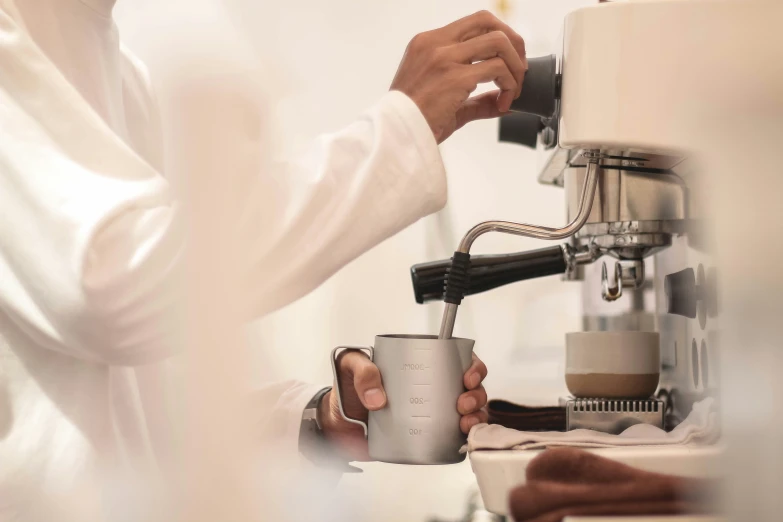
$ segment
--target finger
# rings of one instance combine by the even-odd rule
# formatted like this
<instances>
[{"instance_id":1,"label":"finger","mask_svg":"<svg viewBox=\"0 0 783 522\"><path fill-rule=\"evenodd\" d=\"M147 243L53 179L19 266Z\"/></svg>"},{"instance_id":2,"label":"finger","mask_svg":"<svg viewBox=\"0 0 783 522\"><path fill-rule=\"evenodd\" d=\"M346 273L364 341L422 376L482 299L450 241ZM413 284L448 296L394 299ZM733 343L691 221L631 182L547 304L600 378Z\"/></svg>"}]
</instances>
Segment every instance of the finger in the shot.
<instances>
[{"instance_id":1,"label":"finger","mask_svg":"<svg viewBox=\"0 0 783 522\"><path fill-rule=\"evenodd\" d=\"M498 98L502 91L496 91L487 92L473 97L466 100L458 110L456 114L457 129L472 121L500 117L503 113L498 108Z\"/></svg>"},{"instance_id":2,"label":"finger","mask_svg":"<svg viewBox=\"0 0 783 522\"><path fill-rule=\"evenodd\" d=\"M508 111L518 88L518 83L506 64L501 58L497 57L468 66L470 68L468 78L472 85L476 85L487 82L493 82L503 91L511 91L511 96L507 95L504 97L502 93L498 98L498 109L503 112Z\"/></svg>"},{"instance_id":3,"label":"finger","mask_svg":"<svg viewBox=\"0 0 783 522\"><path fill-rule=\"evenodd\" d=\"M474 354L473 357L473 361L471 366L465 374L464 379L464 384L467 389L470 390L476 389L487 376L488 370L486 366L480 358Z\"/></svg>"},{"instance_id":4,"label":"finger","mask_svg":"<svg viewBox=\"0 0 783 522\"><path fill-rule=\"evenodd\" d=\"M469 433L470 429L477 424L482 423L486 423L488 419L488 414L484 411L479 411L468 415L464 415L460 420L460 428L463 433Z\"/></svg>"},{"instance_id":5,"label":"finger","mask_svg":"<svg viewBox=\"0 0 783 522\"><path fill-rule=\"evenodd\" d=\"M386 395L383 389L381 375L379 369L363 353L356 351L350 351L343 356L340 360L340 369L353 375L353 384L357 394L364 407L371 411L380 409L386 405Z\"/></svg>"},{"instance_id":6,"label":"finger","mask_svg":"<svg viewBox=\"0 0 783 522\"><path fill-rule=\"evenodd\" d=\"M517 82L518 87L515 98L520 94L526 67L507 35L501 31L493 31L450 47L446 52L453 54L453 60L460 63L469 64L494 58L499 56L505 63Z\"/></svg>"},{"instance_id":7,"label":"finger","mask_svg":"<svg viewBox=\"0 0 783 522\"><path fill-rule=\"evenodd\" d=\"M506 35L517 52L527 69L526 51L524 39L514 30L491 13L487 11L481 11L459 20L445 27L443 31L448 31L448 36L454 41L462 42L493 31L501 31Z\"/></svg>"},{"instance_id":8,"label":"finger","mask_svg":"<svg viewBox=\"0 0 783 522\"><path fill-rule=\"evenodd\" d=\"M509 90L507 91L501 91L496 100L496 104L498 108L498 110L504 113L509 111L514 100L517 96L516 92Z\"/></svg>"},{"instance_id":9,"label":"finger","mask_svg":"<svg viewBox=\"0 0 783 522\"><path fill-rule=\"evenodd\" d=\"M458 400L458 410L461 415L467 415L476 412L485 406L487 402L487 394L483 386L478 387L480 388L463 393Z\"/></svg>"}]
</instances>

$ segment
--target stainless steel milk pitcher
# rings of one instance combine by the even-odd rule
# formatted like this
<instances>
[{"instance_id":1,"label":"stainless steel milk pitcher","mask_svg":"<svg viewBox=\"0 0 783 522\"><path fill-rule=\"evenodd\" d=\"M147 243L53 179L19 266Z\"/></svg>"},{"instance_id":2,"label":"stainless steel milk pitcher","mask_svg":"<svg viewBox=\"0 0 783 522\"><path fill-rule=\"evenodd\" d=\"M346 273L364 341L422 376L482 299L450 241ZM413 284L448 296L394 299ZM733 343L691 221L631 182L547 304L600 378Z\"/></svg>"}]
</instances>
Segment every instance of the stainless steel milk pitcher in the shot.
<instances>
[{"instance_id":1,"label":"stainless steel milk pitcher","mask_svg":"<svg viewBox=\"0 0 783 522\"><path fill-rule=\"evenodd\" d=\"M336 347L332 353L332 364L340 412L346 420L362 426L368 439L370 457L374 460L391 463L410 464L448 464L461 462L466 456L458 452L467 439L460 429L460 415L457 410L457 400L464 391L463 376L471 365L474 340L460 338L442 339L427 335L378 335L374 347ZM352 349L365 351L379 368L387 398L387 404L382 410L370 412L368 423L347 417L344 412L336 362L339 352Z\"/></svg>"}]
</instances>

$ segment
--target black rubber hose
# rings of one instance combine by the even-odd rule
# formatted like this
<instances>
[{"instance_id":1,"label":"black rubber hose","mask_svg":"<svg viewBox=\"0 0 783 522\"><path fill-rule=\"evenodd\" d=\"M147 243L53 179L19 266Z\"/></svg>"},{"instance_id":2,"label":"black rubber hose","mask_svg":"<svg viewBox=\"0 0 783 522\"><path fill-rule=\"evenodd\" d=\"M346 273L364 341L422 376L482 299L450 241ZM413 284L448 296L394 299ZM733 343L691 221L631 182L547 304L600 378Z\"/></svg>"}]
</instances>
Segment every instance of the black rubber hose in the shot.
<instances>
[{"instance_id":1,"label":"black rubber hose","mask_svg":"<svg viewBox=\"0 0 783 522\"><path fill-rule=\"evenodd\" d=\"M445 280L442 285L443 291L443 300L447 303L459 305L466 294L470 284L470 276L471 258L470 254L459 252L455 252L448 264L444 276Z\"/></svg>"}]
</instances>

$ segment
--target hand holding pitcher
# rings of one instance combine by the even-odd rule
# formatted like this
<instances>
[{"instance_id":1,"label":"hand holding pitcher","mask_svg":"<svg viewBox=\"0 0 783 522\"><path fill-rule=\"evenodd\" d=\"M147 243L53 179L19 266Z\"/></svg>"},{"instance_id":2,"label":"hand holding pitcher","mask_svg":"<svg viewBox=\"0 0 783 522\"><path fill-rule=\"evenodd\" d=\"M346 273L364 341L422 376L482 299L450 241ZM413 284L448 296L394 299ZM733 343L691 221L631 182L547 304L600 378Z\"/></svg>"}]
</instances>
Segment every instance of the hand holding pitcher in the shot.
<instances>
[{"instance_id":1,"label":"hand holding pitcher","mask_svg":"<svg viewBox=\"0 0 783 522\"><path fill-rule=\"evenodd\" d=\"M487 374L486 366L472 352L473 341L456 339L441 341L428 336L377 336L374 349L335 349L334 363L337 385L321 403L320 417L327 437L344 455L353 460L407 461L411 463L445 463L431 460L459 461L458 447L472 426L486 420L486 413L480 409L486 405L487 395L481 383ZM397 451L383 455L384 448L391 452L389 441L382 441L387 435L413 452L406 457ZM433 456L433 450L424 448L428 444L436 444L441 456ZM343 416L338 398L338 388L342 391ZM418 452L419 458L428 462L410 462ZM374 438L371 434L368 447L367 431L378 433ZM374 351L376 363L370 360L369 353Z\"/></svg>"}]
</instances>

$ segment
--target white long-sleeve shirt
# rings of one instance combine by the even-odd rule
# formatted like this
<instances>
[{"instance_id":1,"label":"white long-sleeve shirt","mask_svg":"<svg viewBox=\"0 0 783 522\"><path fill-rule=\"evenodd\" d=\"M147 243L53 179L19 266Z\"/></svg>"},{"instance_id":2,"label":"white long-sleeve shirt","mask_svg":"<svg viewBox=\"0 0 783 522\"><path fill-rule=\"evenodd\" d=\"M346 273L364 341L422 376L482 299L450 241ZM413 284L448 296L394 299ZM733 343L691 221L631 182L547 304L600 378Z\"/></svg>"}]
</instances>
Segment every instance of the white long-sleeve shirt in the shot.
<instances>
[{"instance_id":1,"label":"white long-sleeve shirt","mask_svg":"<svg viewBox=\"0 0 783 522\"><path fill-rule=\"evenodd\" d=\"M111 0L0 0L0 520L28 520L43 492L60 490L85 473L146 452L154 461L171 441L164 441L168 375L177 363L164 316L178 296L169 281L178 273L186 240L177 193L163 175L165 164L183 179L194 170L200 175L224 174L243 218L230 231L242 238L245 263L238 268L246 293L248 321L307 294L353 258L445 203L446 181L438 147L426 121L414 103L402 93L390 92L348 128L320 137L305 158L273 169L264 163L261 144L263 116L262 82L252 67L225 60L225 49L207 48L194 41L159 89L175 137L165 141L145 68L121 47L111 15ZM319 386L280 382L259 391L256 401L284 441L283 447L295 458L301 410Z\"/></svg>"}]
</instances>

